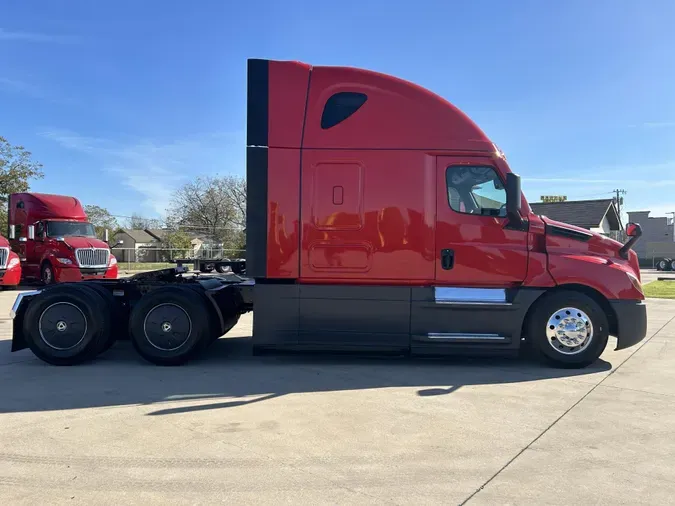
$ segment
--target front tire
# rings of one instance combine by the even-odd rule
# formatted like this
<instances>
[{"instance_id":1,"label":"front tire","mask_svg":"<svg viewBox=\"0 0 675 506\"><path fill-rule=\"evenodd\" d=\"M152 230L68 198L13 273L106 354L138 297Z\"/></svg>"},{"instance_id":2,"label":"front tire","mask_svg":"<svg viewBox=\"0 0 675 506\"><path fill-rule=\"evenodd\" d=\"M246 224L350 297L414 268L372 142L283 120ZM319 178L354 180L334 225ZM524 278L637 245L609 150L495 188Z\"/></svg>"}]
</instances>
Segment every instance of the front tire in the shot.
<instances>
[{"instance_id":1,"label":"front tire","mask_svg":"<svg viewBox=\"0 0 675 506\"><path fill-rule=\"evenodd\" d=\"M210 317L203 300L195 295L191 289L180 287L167 287L154 290L143 296L130 313L129 332L134 347L144 359L157 365L180 365L190 360L202 347L204 342L208 342L210 335Z\"/></svg>"},{"instance_id":2,"label":"front tire","mask_svg":"<svg viewBox=\"0 0 675 506\"><path fill-rule=\"evenodd\" d=\"M41 280L43 284L47 286L55 283L54 277L54 273L53 268L49 262L44 262L41 268Z\"/></svg>"},{"instance_id":3,"label":"front tire","mask_svg":"<svg viewBox=\"0 0 675 506\"><path fill-rule=\"evenodd\" d=\"M607 345L609 334L609 325L607 316L599 304L585 294L572 291L559 291L546 296L535 306L527 324L527 340L531 349L548 363L556 367L569 368L584 368L594 363L600 357Z\"/></svg>"}]
</instances>

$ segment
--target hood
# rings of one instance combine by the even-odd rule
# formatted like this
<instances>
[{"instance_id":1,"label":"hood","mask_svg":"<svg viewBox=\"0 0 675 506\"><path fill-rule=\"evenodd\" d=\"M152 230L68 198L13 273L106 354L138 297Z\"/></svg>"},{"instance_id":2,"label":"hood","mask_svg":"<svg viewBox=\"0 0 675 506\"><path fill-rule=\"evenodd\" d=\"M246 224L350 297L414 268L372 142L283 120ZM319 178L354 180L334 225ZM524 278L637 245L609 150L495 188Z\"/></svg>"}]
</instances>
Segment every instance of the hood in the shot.
<instances>
[{"instance_id":1,"label":"hood","mask_svg":"<svg viewBox=\"0 0 675 506\"><path fill-rule=\"evenodd\" d=\"M100 248L109 249L108 244L101 240L96 238L84 237L65 237L65 243L70 246L74 249L83 248Z\"/></svg>"},{"instance_id":2,"label":"hood","mask_svg":"<svg viewBox=\"0 0 675 506\"><path fill-rule=\"evenodd\" d=\"M581 253L590 253L607 257L620 258L619 251L623 245L619 242L595 232L576 226L550 219L546 217L540 217L546 226L547 247L560 248Z\"/></svg>"}]
</instances>

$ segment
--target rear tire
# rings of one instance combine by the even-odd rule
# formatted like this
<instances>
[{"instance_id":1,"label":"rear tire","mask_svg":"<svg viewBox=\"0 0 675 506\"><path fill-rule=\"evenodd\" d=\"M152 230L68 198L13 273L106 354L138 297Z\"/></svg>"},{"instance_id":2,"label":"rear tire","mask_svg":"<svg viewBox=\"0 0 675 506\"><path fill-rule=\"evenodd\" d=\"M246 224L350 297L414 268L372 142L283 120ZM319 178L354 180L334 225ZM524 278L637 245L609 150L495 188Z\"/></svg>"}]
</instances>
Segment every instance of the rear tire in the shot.
<instances>
[{"instance_id":1,"label":"rear tire","mask_svg":"<svg viewBox=\"0 0 675 506\"><path fill-rule=\"evenodd\" d=\"M572 291L560 291L546 295L537 303L528 319L527 326L527 342L536 355L555 367L568 368L584 368L594 363L604 351L609 337L609 326L607 316L598 303L584 294Z\"/></svg>"},{"instance_id":2,"label":"rear tire","mask_svg":"<svg viewBox=\"0 0 675 506\"><path fill-rule=\"evenodd\" d=\"M191 289L183 287L167 287L154 290L143 296L132 310L129 321L129 330L132 343L140 355L148 361L157 365L180 365L190 360L202 347L203 343L208 342L210 335L210 320L208 311L202 299L195 296Z\"/></svg>"},{"instance_id":3,"label":"rear tire","mask_svg":"<svg viewBox=\"0 0 675 506\"><path fill-rule=\"evenodd\" d=\"M52 288L40 294L31 301L26 311L23 322L24 337L32 352L40 359L52 365L66 366L75 365L92 359L99 351L103 343L109 339L111 322L109 311L105 302L99 293L89 287L68 284Z\"/></svg>"}]
</instances>

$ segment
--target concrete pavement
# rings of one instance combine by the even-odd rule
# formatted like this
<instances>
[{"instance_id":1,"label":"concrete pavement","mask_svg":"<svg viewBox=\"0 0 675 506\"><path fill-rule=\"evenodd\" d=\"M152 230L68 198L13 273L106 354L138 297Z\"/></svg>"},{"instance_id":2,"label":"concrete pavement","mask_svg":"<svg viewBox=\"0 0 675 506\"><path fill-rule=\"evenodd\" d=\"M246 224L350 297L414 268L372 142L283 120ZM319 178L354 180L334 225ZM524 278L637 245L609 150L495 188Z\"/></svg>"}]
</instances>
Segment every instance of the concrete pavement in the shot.
<instances>
[{"instance_id":1,"label":"concrete pavement","mask_svg":"<svg viewBox=\"0 0 675 506\"><path fill-rule=\"evenodd\" d=\"M127 343L120 343L94 363L70 368L55 368L39 362L27 351L9 354L9 321L0 321L0 470L0 496L5 504L197 504L230 503L391 504L668 504L675 495L675 305L673 301L649 301L649 339L634 348L614 353L609 346L599 363L582 371L555 370L524 360L412 360L314 356L252 357L245 336L250 335L251 317L245 316L229 337L216 343L209 356L181 368L159 368L140 361ZM12 297L1 294L0 314L6 316Z\"/></svg>"}]
</instances>

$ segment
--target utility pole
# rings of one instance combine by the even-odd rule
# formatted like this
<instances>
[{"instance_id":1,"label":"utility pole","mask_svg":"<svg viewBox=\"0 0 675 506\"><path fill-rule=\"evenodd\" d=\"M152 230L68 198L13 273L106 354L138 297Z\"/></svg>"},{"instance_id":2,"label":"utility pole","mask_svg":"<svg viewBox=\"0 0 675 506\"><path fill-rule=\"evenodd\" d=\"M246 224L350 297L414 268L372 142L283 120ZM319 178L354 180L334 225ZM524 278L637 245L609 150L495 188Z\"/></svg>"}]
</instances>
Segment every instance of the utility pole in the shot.
<instances>
[{"instance_id":1,"label":"utility pole","mask_svg":"<svg viewBox=\"0 0 675 506\"><path fill-rule=\"evenodd\" d=\"M620 221L621 219L621 207L623 203L623 199L622 195L626 195L626 190L622 189L616 189L612 191L614 192L616 196L614 197L614 201L617 207L617 213L619 217Z\"/></svg>"}]
</instances>

